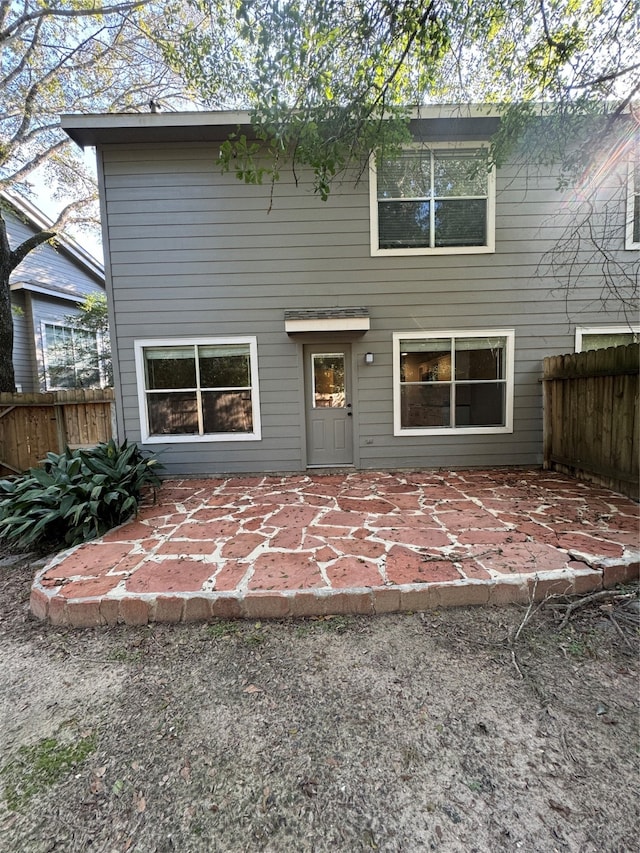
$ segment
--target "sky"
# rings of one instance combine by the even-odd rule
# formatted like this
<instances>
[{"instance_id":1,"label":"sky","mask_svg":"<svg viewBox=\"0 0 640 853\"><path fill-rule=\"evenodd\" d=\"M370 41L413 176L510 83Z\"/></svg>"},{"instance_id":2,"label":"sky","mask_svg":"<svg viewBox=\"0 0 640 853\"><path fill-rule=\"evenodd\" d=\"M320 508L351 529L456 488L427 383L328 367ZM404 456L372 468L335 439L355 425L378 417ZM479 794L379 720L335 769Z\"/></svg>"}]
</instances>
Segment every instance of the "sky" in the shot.
<instances>
[{"instance_id":1,"label":"sky","mask_svg":"<svg viewBox=\"0 0 640 853\"><path fill-rule=\"evenodd\" d=\"M42 174L37 171L30 176L33 194L30 200L43 213L53 221L57 218L60 211L65 206L65 201L54 197L56 191L44 179ZM100 229L90 230L81 230L70 227L67 232L87 251L103 264L104 256ZM96 155L95 148L86 148L83 153L83 158L86 166L96 177Z\"/></svg>"}]
</instances>

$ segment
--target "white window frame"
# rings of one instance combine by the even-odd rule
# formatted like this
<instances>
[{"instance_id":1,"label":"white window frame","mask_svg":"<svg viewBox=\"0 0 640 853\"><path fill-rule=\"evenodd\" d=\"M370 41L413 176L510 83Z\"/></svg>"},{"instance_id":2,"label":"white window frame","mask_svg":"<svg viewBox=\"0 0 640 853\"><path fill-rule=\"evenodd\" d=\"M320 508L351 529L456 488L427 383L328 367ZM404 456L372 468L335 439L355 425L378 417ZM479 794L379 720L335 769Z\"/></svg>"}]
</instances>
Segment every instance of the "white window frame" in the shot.
<instances>
[{"instance_id":1,"label":"white window frame","mask_svg":"<svg viewBox=\"0 0 640 853\"><path fill-rule=\"evenodd\" d=\"M378 199L377 194L377 166L375 152L369 159L370 225L371 255L380 257L391 256L440 255L483 254L495 253L495 202L496 188L495 167L490 168L487 177L487 245L479 246L413 247L388 249L379 247ZM448 149L489 149L489 143L485 141L436 142L430 145L421 143L405 146L404 150L433 151Z\"/></svg>"},{"instance_id":2,"label":"white window frame","mask_svg":"<svg viewBox=\"0 0 640 853\"><path fill-rule=\"evenodd\" d=\"M72 390L66 387L54 385L51 381L46 328L48 326L66 330L72 333L77 332L84 334L93 336L96 343L97 357L98 359L97 366L100 382L99 387L103 388L107 387L107 379L103 366L103 360L100 356L102 345L101 337L99 332L93 332L89 330L78 329L73 326L60 322L43 319L40 322L41 346L42 350L42 363L46 391L67 390Z\"/></svg>"},{"instance_id":3,"label":"white window frame","mask_svg":"<svg viewBox=\"0 0 640 853\"><path fill-rule=\"evenodd\" d=\"M513 433L514 370L515 340L515 329L458 330L407 332L393 332L393 386L394 408L394 436L411 436L444 435L452 436L461 435L504 434ZM401 355L400 342L404 340L423 340L469 338L474 337L483 338L500 337L506 339L505 358L505 424L501 426L476 426L403 428L401 420L401 385L400 381Z\"/></svg>"},{"instance_id":4,"label":"white window frame","mask_svg":"<svg viewBox=\"0 0 640 853\"><path fill-rule=\"evenodd\" d=\"M630 250L635 250L640 249L640 242L634 241L633 237L635 213L635 198L640 195L640 186L635 186L634 173L635 175L634 160L640 160L640 140L636 145L632 150L628 161L627 182L626 217L625 240L625 249ZM640 161L637 167L640 169Z\"/></svg>"},{"instance_id":5,"label":"white window frame","mask_svg":"<svg viewBox=\"0 0 640 853\"><path fill-rule=\"evenodd\" d=\"M575 353L583 352L583 337L589 335L629 334L640 335L640 324L632 324L622 325L594 326L576 326L575 333Z\"/></svg>"},{"instance_id":6,"label":"white window frame","mask_svg":"<svg viewBox=\"0 0 640 853\"><path fill-rule=\"evenodd\" d=\"M261 440L261 423L258 378L258 361L257 338L253 336L243 336L239 337L211 337L144 339L134 341L134 349L141 436L141 442L145 444L164 444L256 441ZM249 433L208 433L200 435L188 434L177 434L158 435L150 433L147 404L147 392L145 380L145 372L144 349L155 347L214 346L233 345L234 344L245 344L249 345L251 388L252 414L253 431Z\"/></svg>"}]
</instances>

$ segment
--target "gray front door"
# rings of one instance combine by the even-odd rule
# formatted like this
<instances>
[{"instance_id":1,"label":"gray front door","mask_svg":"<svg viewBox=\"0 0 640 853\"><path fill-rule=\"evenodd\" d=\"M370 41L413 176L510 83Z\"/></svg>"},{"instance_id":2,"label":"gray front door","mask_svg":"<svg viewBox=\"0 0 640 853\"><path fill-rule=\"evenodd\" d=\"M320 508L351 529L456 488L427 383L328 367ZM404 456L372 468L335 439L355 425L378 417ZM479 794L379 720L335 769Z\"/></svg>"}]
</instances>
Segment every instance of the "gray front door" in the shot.
<instances>
[{"instance_id":1,"label":"gray front door","mask_svg":"<svg viewBox=\"0 0 640 853\"><path fill-rule=\"evenodd\" d=\"M314 346L308 345L304 347L305 371L305 397L307 440L307 463L311 466L330 466L349 465L353 463L353 422L350 396L351 390L350 345L326 346Z\"/></svg>"}]
</instances>

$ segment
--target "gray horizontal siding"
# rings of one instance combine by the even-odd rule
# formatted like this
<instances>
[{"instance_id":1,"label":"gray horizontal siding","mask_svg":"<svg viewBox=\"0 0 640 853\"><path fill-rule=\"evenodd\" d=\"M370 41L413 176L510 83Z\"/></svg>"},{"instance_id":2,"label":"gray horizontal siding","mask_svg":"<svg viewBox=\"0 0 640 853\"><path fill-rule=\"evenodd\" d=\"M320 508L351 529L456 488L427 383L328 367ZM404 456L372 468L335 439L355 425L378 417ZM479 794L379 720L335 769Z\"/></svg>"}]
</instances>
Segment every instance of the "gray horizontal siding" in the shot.
<instances>
[{"instance_id":1,"label":"gray horizontal siding","mask_svg":"<svg viewBox=\"0 0 640 853\"><path fill-rule=\"evenodd\" d=\"M39 390L34 378L34 371L32 359L32 353L33 347L31 337L28 310L25 297L23 293L18 292L11 295L11 305L19 311L13 314L13 361L15 380L16 384L23 392L27 393Z\"/></svg>"},{"instance_id":2,"label":"gray horizontal siding","mask_svg":"<svg viewBox=\"0 0 640 853\"><path fill-rule=\"evenodd\" d=\"M270 206L270 186L246 186L215 167L215 146L108 146L102 151L108 252L111 265L125 432L133 440L140 439L133 343L135 339L243 335L257 335L263 441L152 445L170 473L199 474L251 471L298 470L304 461L304 418L301 403L299 346L284 333L284 309L366 305L371 315L371 331L352 341L354 373L354 422L360 467L397 467L537 464L541 457L541 359L548 354L573 351L575 325L621 322L621 316L602 313L599 299L602 283L599 268L586 250L576 258L582 265L579 287L567 292L545 265L547 254L574 222L580 201L558 192L556 175L548 174L537 180L531 172L513 165L498 174L495 254L371 258L369 244L369 200L367 179L341 184L325 204L312 194L308 180L297 186L285 169ZM516 332L514 432L508 435L393 437L392 332L435 330L514 328ZM614 178L604 190L610 199L620 193L621 184ZM364 367L364 352L375 352L375 364Z\"/></svg>"},{"instance_id":3,"label":"gray horizontal siding","mask_svg":"<svg viewBox=\"0 0 640 853\"><path fill-rule=\"evenodd\" d=\"M28 254L12 276L12 281L29 281L43 286L52 285L63 288L71 294L82 297L94 291L104 291L104 285L98 278L90 274L86 268L66 254L62 249L57 249L46 242ZM18 219L9 212L5 212L7 223L7 228L11 246L14 248L36 232L35 228Z\"/></svg>"}]
</instances>

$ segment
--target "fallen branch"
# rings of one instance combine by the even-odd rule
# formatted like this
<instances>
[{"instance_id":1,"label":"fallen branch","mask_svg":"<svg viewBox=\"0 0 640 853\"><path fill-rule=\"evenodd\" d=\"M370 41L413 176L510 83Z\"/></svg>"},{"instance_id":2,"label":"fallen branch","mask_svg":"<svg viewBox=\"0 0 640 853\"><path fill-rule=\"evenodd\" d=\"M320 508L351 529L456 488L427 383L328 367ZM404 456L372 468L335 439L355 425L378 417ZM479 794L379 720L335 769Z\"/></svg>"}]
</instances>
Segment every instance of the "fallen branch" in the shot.
<instances>
[{"instance_id":1,"label":"fallen branch","mask_svg":"<svg viewBox=\"0 0 640 853\"><path fill-rule=\"evenodd\" d=\"M611 609L607 609L607 614L611 622L619 635L623 641L629 648L633 649L633 645L629 641L624 632L616 620L613 614L612 610L612 606Z\"/></svg>"},{"instance_id":2,"label":"fallen branch","mask_svg":"<svg viewBox=\"0 0 640 853\"><path fill-rule=\"evenodd\" d=\"M510 649L512 662L520 678L524 678L523 674L518 663L516 652L516 645L522 631L533 615L538 579L536 575L534 582L533 589L530 594L528 607L522 620L518 628L513 636L509 638L508 644ZM538 606L535 611L536 613L540 606Z\"/></svg>"},{"instance_id":3,"label":"fallen branch","mask_svg":"<svg viewBox=\"0 0 640 853\"><path fill-rule=\"evenodd\" d=\"M622 601L629 600L636 597L636 593L622 594L613 590L604 590L584 596L577 600L567 604L564 616L560 625L561 630L565 628L572 613L584 606L595 601L611 600Z\"/></svg>"}]
</instances>

